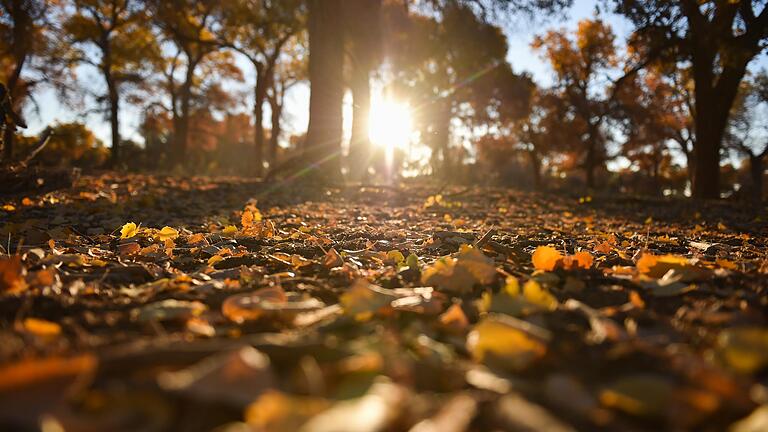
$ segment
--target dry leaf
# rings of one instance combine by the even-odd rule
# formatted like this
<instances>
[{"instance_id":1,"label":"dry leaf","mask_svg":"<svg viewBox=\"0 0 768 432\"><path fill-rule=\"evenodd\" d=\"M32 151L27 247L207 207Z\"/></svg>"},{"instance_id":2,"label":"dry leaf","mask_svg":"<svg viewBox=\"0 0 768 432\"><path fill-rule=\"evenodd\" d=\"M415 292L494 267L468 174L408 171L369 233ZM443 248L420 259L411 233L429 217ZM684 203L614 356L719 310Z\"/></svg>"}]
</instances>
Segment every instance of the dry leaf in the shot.
<instances>
[{"instance_id":1,"label":"dry leaf","mask_svg":"<svg viewBox=\"0 0 768 432\"><path fill-rule=\"evenodd\" d=\"M467 338L467 349L477 361L485 362L494 365L515 370L524 369L532 363L544 356L547 350L546 341L548 337L548 332L536 329L532 324L510 318L505 320L498 316L491 316L485 318L475 325Z\"/></svg>"},{"instance_id":2,"label":"dry leaf","mask_svg":"<svg viewBox=\"0 0 768 432\"><path fill-rule=\"evenodd\" d=\"M121 228L120 232L121 234L120 238L123 239L132 238L138 234L139 230L138 226L132 222L124 224Z\"/></svg>"},{"instance_id":3,"label":"dry leaf","mask_svg":"<svg viewBox=\"0 0 768 432\"><path fill-rule=\"evenodd\" d=\"M549 271L553 271L556 267L558 263L564 256L554 248L549 246L539 246L534 252L532 256L532 260L534 267L538 270Z\"/></svg>"}]
</instances>

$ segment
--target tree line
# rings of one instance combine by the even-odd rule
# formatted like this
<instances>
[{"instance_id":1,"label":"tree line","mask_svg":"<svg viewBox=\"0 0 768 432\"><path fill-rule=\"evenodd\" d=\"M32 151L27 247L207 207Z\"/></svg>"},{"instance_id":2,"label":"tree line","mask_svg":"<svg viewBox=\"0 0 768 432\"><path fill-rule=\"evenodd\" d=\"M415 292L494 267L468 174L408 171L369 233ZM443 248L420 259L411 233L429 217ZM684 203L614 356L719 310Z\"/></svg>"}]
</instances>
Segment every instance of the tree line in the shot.
<instances>
[{"instance_id":1,"label":"tree line","mask_svg":"<svg viewBox=\"0 0 768 432\"><path fill-rule=\"evenodd\" d=\"M33 110L40 90L52 87L64 102L86 95L111 126L110 161L115 167L126 163L125 151L138 151L120 135L121 107L131 105L144 111L141 132L146 163L165 167L194 165L204 149L228 154L223 160L242 165L247 148L249 173L304 171L315 177L364 179L374 151L367 136L373 81L386 83L387 91L414 107L414 124L421 142L432 150L427 171L437 176L451 176L473 159L507 176L519 161L537 185L565 173L580 172L587 187L597 187L609 161L624 156L652 191L662 190L672 176L683 177L698 198L717 198L728 181L720 166L727 154L740 154L747 162L753 196L761 198L767 146L761 114L767 102L765 73L750 73L750 65L765 52L768 35L768 9L765 1L708 0L654 1L602 0L601 10L625 17L634 28L628 40L619 40L600 15L581 21L576 30L553 29L536 36L532 47L551 66L552 86L537 86L530 75L516 73L507 60L507 40L498 24L512 17L534 17L566 12L569 0L432 0L424 2L393 0L0 0L0 81L5 81L16 110ZM310 83L309 124L306 136L281 139L287 91L299 82ZM348 155L342 158L343 124L342 107L345 93L351 94L353 111ZM243 58L256 79L248 95L235 92L226 83L244 82ZM6 118L3 157L13 159L14 122ZM74 74L88 68L103 82L83 89ZM237 110L247 96L253 111L249 116ZM456 144L467 131L472 148ZM685 170L674 162L673 153L685 159Z\"/></svg>"}]
</instances>

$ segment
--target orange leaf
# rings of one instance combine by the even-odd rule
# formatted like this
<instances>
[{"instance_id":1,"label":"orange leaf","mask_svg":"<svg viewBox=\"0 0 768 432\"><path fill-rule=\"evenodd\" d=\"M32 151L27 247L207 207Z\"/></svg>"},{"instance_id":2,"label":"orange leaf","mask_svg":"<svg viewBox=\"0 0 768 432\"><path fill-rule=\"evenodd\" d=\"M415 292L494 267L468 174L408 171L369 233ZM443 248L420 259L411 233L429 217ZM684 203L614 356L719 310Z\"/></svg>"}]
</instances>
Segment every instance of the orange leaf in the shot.
<instances>
[{"instance_id":1,"label":"orange leaf","mask_svg":"<svg viewBox=\"0 0 768 432\"><path fill-rule=\"evenodd\" d=\"M551 271L555 269L559 260L563 258L562 254L552 247L548 246L539 246L533 254L532 261L536 269L546 271Z\"/></svg>"},{"instance_id":2,"label":"orange leaf","mask_svg":"<svg viewBox=\"0 0 768 432\"><path fill-rule=\"evenodd\" d=\"M0 258L0 292L19 292L24 290L27 286L24 276L25 271L21 263L21 257L17 256L14 256L9 258Z\"/></svg>"}]
</instances>

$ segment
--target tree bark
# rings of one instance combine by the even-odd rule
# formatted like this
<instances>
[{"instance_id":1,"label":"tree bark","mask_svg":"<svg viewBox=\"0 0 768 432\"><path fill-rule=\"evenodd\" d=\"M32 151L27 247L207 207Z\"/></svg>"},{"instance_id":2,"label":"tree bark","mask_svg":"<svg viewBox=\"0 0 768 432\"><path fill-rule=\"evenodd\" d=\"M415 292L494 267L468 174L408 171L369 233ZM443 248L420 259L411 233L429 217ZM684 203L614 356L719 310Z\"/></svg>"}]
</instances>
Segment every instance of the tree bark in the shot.
<instances>
[{"instance_id":1,"label":"tree bark","mask_svg":"<svg viewBox=\"0 0 768 432\"><path fill-rule=\"evenodd\" d=\"M103 70L108 89L108 94L110 109L111 145L111 149L110 160L112 167L116 167L120 162L120 143L119 118L119 94L117 85L112 74L111 68L108 66Z\"/></svg>"},{"instance_id":2,"label":"tree bark","mask_svg":"<svg viewBox=\"0 0 768 432\"><path fill-rule=\"evenodd\" d=\"M185 80L180 90L180 113L176 123L177 127L174 133L175 148L174 161L175 165L185 165L187 161L189 128L189 120L192 91L192 83L197 62L190 59L185 76Z\"/></svg>"},{"instance_id":3,"label":"tree bark","mask_svg":"<svg viewBox=\"0 0 768 432\"><path fill-rule=\"evenodd\" d=\"M530 161L530 165L532 172L533 184L535 189L537 190L541 189L542 184L541 165L541 161L538 154L535 150L529 150L528 153Z\"/></svg>"},{"instance_id":4,"label":"tree bark","mask_svg":"<svg viewBox=\"0 0 768 432\"><path fill-rule=\"evenodd\" d=\"M269 151L268 160L270 169L277 165L277 154L279 146L279 137L282 131L281 124L282 110L283 108L281 100L282 99L281 95L276 94L269 98L271 113L271 132L269 146ZM275 88L275 92L277 93L279 89Z\"/></svg>"},{"instance_id":5,"label":"tree bark","mask_svg":"<svg viewBox=\"0 0 768 432\"><path fill-rule=\"evenodd\" d=\"M256 70L256 82L254 90L254 153L256 166L254 172L255 176L261 176L263 172L265 132L263 122L264 118L263 109L267 94L268 85L264 66L259 63L255 64Z\"/></svg>"},{"instance_id":6,"label":"tree bark","mask_svg":"<svg viewBox=\"0 0 768 432\"><path fill-rule=\"evenodd\" d=\"M342 108L344 92L343 73L343 35L341 30L342 0L309 0L309 38L310 52L309 56L310 102L309 124L304 159L305 168L312 167L314 177L324 177L330 180L337 180L340 176L340 164L339 159L343 130L343 119Z\"/></svg>"}]
</instances>

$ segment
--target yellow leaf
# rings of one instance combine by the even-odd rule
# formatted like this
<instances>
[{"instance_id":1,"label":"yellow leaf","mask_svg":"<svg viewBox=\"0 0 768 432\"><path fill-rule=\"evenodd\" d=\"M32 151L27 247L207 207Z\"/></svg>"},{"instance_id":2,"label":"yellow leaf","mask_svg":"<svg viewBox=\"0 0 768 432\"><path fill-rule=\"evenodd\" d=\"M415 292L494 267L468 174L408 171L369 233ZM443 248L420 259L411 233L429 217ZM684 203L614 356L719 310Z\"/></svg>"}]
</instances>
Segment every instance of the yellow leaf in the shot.
<instances>
[{"instance_id":1,"label":"yellow leaf","mask_svg":"<svg viewBox=\"0 0 768 432\"><path fill-rule=\"evenodd\" d=\"M389 306L396 297L392 294L385 292L382 288L372 284L366 280L362 279L358 279L347 291L340 296L339 302L343 309L345 314L353 316L357 321L366 321L371 318L374 314L383 308Z\"/></svg>"},{"instance_id":2,"label":"yellow leaf","mask_svg":"<svg viewBox=\"0 0 768 432\"><path fill-rule=\"evenodd\" d=\"M504 288L504 292L511 296L519 296L521 291L520 290L520 285L518 280L514 277L508 277Z\"/></svg>"},{"instance_id":3,"label":"yellow leaf","mask_svg":"<svg viewBox=\"0 0 768 432\"><path fill-rule=\"evenodd\" d=\"M224 235L229 236L234 236L238 231L237 227L233 225L228 225L220 232Z\"/></svg>"},{"instance_id":4,"label":"yellow leaf","mask_svg":"<svg viewBox=\"0 0 768 432\"><path fill-rule=\"evenodd\" d=\"M674 255L667 255L657 256L650 254L643 254L636 264L637 270L642 274L649 277L658 279L662 277L673 269L682 282L688 282L706 275L706 270L698 267L693 264L685 257Z\"/></svg>"},{"instance_id":5,"label":"yellow leaf","mask_svg":"<svg viewBox=\"0 0 768 432\"><path fill-rule=\"evenodd\" d=\"M531 279L524 284L523 289L523 295L526 301L543 309L551 311L557 309L558 303L557 299L537 282L535 280Z\"/></svg>"},{"instance_id":6,"label":"yellow leaf","mask_svg":"<svg viewBox=\"0 0 768 432\"><path fill-rule=\"evenodd\" d=\"M484 319L474 326L467 339L467 348L475 360L515 370L523 369L546 354L547 348L545 341L525 328L526 324L517 320L502 320L494 317Z\"/></svg>"},{"instance_id":7,"label":"yellow leaf","mask_svg":"<svg viewBox=\"0 0 768 432\"><path fill-rule=\"evenodd\" d=\"M174 240L179 237L179 232L175 229L171 227L167 226L163 227L158 233L158 238L162 241L170 240Z\"/></svg>"},{"instance_id":8,"label":"yellow leaf","mask_svg":"<svg viewBox=\"0 0 768 432\"><path fill-rule=\"evenodd\" d=\"M396 250L392 250L386 253L387 257L387 258L392 261L397 265L399 266L401 264L405 261L405 257L404 256L400 251Z\"/></svg>"},{"instance_id":9,"label":"yellow leaf","mask_svg":"<svg viewBox=\"0 0 768 432\"><path fill-rule=\"evenodd\" d=\"M444 257L438 260L431 266L425 269L422 275L422 283L426 285L432 285L444 290L459 293L466 293L471 291L473 286L477 284L484 285L492 283L496 275L496 268L493 262L477 249L470 246L464 245L456 258Z\"/></svg>"},{"instance_id":10,"label":"yellow leaf","mask_svg":"<svg viewBox=\"0 0 768 432\"><path fill-rule=\"evenodd\" d=\"M223 260L223 257L219 255L212 255L208 260L208 265L212 266L219 262Z\"/></svg>"},{"instance_id":11,"label":"yellow leaf","mask_svg":"<svg viewBox=\"0 0 768 432\"><path fill-rule=\"evenodd\" d=\"M137 235L139 230L138 226L134 222L129 222L122 226L121 231L120 229L121 235L121 239L131 238Z\"/></svg>"},{"instance_id":12,"label":"yellow leaf","mask_svg":"<svg viewBox=\"0 0 768 432\"><path fill-rule=\"evenodd\" d=\"M548 246L539 246L533 254L532 259L533 265L537 270L550 271L555 269L559 260L563 258L562 254L552 247Z\"/></svg>"}]
</instances>

